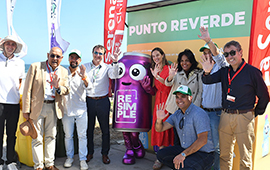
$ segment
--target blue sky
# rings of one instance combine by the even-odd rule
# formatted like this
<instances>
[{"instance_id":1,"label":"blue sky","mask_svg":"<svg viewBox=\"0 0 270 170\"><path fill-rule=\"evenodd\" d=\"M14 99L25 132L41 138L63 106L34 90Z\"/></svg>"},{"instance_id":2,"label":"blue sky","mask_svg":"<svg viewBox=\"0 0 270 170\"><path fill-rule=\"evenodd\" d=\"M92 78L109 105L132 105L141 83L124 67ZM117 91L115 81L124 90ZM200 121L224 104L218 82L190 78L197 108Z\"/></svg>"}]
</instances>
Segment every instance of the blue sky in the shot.
<instances>
[{"instance_id":1,"label":"blue sky","mask_svg":"<svg viewBox=\"0 0 270 170\"><path fill-rule=\"evenodd\" d=\"M61 15L61 32L62 38L71 43L67 51L64 55L64 59L62 60L62 64L68 64L68 60L67 56L69 51L76 48L82 52L82 64L92 60L92 56L91 51L93 46L97 44L103 44L104 8L105 0L62 0ZM35 62L46 60L46 54L49 50L49 43L47 21L46 0L17 0L13 16L13 24L14 28L18 34L27 45L28 47L28 54L23 59L27 65ZM0 37L3 38L8 34L7 28L6 9L6 0L0 0ZM146 3L157 1L158 0L128 0L127 6L131 6ZM121 49L124 53L126 50L126 36L125 34ZM127 29L125 31L126 34Z\"/></svg>"}]
</instances>

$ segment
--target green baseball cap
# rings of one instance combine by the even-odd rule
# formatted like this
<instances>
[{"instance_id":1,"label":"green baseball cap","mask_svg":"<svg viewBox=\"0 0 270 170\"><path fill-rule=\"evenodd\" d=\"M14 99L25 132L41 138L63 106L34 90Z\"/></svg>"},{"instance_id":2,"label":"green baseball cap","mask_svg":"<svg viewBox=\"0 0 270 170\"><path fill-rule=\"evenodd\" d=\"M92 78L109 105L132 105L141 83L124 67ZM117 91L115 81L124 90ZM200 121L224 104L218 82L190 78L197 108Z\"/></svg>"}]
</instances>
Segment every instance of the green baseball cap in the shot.
<instances>
[{"instance_id":1,"label":"green baseball cap","mask_svg":"<svg viewBox=\"0 0 270 170\"><path fill-rule=\"evenodd\" d=\"M81 52L79 50L75 49L71 50L71 52L69 53L69 57L71 54L77 54L81 59Z\"/></svg>"},{"instance_id":2,"label":"green baseball cap","mask_svg":"<svg viewBox=\"0 0 270 170\"><path fill-rule=\"evenodd\" d=\"M173 92L174 95L179 92L183 94L185 94L191 96L192 96L192 93L189 87L184 85L181 85L176 89L177 90Z\"/></svg>"},{"instance_id":3,"label":"green baseball cap","mask_svg":"<svg viewBox=\"0 0 270 170\"><path fill-rule=\"evenodd\" d=\"M201 47L199 51L202 52L205 50L203 49L209 49L210 51L210 48L207 43L202 47ZM215 43L214 43L216 46L218 49L218 45Z\"/></svg>"}]
</instances>

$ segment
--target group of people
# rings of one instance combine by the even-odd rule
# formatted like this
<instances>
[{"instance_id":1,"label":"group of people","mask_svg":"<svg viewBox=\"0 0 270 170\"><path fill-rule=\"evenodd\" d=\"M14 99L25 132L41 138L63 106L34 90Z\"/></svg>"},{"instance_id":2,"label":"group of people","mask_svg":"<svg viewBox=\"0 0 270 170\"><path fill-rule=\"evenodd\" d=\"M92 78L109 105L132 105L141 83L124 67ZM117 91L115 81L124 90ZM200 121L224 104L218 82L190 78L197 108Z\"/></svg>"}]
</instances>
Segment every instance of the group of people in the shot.
<instances>
[{"instance_id":1,"label":"group of people","mask_svg":"<svg viewBox=\"0 0 270 170\"><path fill-rule=\"evenodd\" d=\"M225 44L223 53L218 48L217 44L211 40L208 28L202 27L200 29L201 35L197 36L205 41L205 45L198 50L203 53L200 61L202 69L198 68L198 63L190 50L186 49L178 55L177 64L173 64L169 66L168 77L162 80L166 86L172 86L171 90L167 98L166 102L155 103L155 118L153 121L152 133L165 133L172 128L174 128L174 145L165 145L166 142L157 144L162 148L157 153L157 160L152 169L159 169L164 164L174 169L212 169L219 170L232 169L234 145L236 141L239 147L240 159L240 169L252 169L252 156L253 150L252 146L255 140L254 125L254 118L258 115L264 114L267 105L269 101L269 96L268 91L260 70L246 63L243 58L243 51L239 42L233 40ZM160 79L158 76L154 78Z\"/></svg>"},{"instance_id":2,"label":"group of people","mask_svg":"<svg viewBox=\"0 0 270 170\"><path fill-rule=\"evenodd\" d=\"M178 54L177 63L169 64L163 50L158 47L153 49L151 53L152 66L150 70L154 78L154 85L148 88L149 93L155 96L151 137L151 145L159 147L157 158L153 166L153 170L159 170L164 164L174 169L216 169L231 169L235 140L238 144L240 155L240 169L252 169L252 145L254 141L254 118L264 113L269 100L268 91L260 71L256 68L246 63L242 57L243 51L240 44L236 41L231 41L225 44L223 53L219 50L217 45L211 39L207 28L201 27L199 37L207 43L198 50L203 53L200 62L203 69L199 68L192 50L186 49ZM22 109L23 117L27 120L32 120L38 136L32 140L32 148L34 169L59 170L54 164L54 156L55 152L57 119L62 119L65 136L65 144L67 158L63 167L70 168L74 160L74 149L73 136L75 123L79 142L79 150L80 168L84 170L88 169L88 162L93 158L94 146L93 142L95 123L97 117L102 133L102 160L104 164L109 164L110 160L108 156L110 148L109 114L110 110L109 89L109 79L118 79L118 58L121 53L119 49L110 57L112 64L106 64L102 61L107 50L101 45L97 45L92 49L93 61L82 65L82 53L78 50L72 50L68 56L70 66L66 69L60 65L63 58L62 49L54 46L47 55L47 61L31 64L25 79L22 100ZM21 51L22 45L12 36L6 36L0 43L0 48L3 52L0 55L1 72L0 77L0 132L3 138L5 124L7 131L7 166L9 170L16 170L16 163L14 146L16 141L16 132L20 109L19 102L20 98L19 89L24 76L25 68L23 61L13 55ZM0 140L0 155L2 156L3 140ZM0 158L0 170L3 168L4 161ZM141 81L149 80L145 78ZM258 99L255 107L256 98Z\"/></svg>"},{"instance_id":3,"label":"group of people","mask_svg":"<svg viewBox=\"0 0 270 170\"><path fill-rule=\"evenodd\" d=\"M4 52L0 54L1 59L0 61L2 73L0 77L1 88L0 99L0 115L1 127L0 132L3 139L4 127L6 124L7 144L7 159L6 163L9 170L16 170L16 154L14 149L16 140L15 136L20 110L20 95L19 91L23 77L25 79L22 99L22 109L23 117L27 120L31 120L38 137L32 138L32 152L34 165L34 169L40 170L44 169L51 170L59 170L54 166L57 126L57 119L62 119L63 127L65 134L65 142L67 159L64 164L66 168L71 167L73 162L74 152L73 136L75 122L76 125L79 143L79 150L80 168L84 170L88 169L88 163L93 157L94 149L93 136L96 117L98 118L102 133L102 160L104 164L109 164L110 160L108 156L110 145L109 118L110 106L109 95L109 79L115 79L118 75L118 57L121 53L118 49L111 58L113 62L111 65L103 64L103 57L107 50L101 45L97 45L92 49L93 59L91 62L84 65L80 65L82 58L81 52L75 49L70 52L68 58L70 66L66 69L60 65L63 58L62 49L58 47L53 47L47 54L47 60L43 62L32 63L25 78L25 67L23 60L13 55L20 52L22 48L22 44L13 36L8 36L0 41L0 48ZM0 141L0 154L2 157L3 140ZM0 170L3 170L4 160L0 159Z\"/></svg>"},{"instance_id":4,"label":"group of people","mask_svg":"<svg viewBox=\"0 0 270 170\"><path fill-rule=\"evenodd\" d=\"M53 47L47 55L47 61L32 64L29 69L26 76L22 100L23 104L22 112L26 119L31 118L34 122L35 128L37 129L38 137L32 140L32 148L34 168L38 170L42 170L45 163L45 169L52 170L58 170L54 165L55 142L57 118L62 119L63 127L65 134L65 144L67 158L63 166L67 168L72 166L74 154L74 145L73 140L74 124L76 123L79 145L79 150L80 168L84 170L88 169L88 163L93 157L94 149L93 136L96 117L98 118L102 133L102 160L104 164L109 164L110 160L108 156L110 145L109 118L110 104L108 95L109 91L109 78L113 79L117 78L118 72L118 66L117 61L120 54L119 50L115 52L114 57L111 57L112 65L103 64L103 57L106 52L105 48L101 45L97 45L92 49L93 58L92 62L80 66L82 54L79 50L72 50L69 55L69 60L70 66L66 69L59 65L63 58L61 49L57 47ZM44 146L44 157L43 156L43 144Z\"/></svg>"},{"instance_id":5,"label":"group of people","mask_svg":"<svg viewBox=\"0 0 270 170\"><path fill-rule=\"evenodd\" d=\"M158 92L164 95L161 97L156 94L155 106L159 106L160 103L164 103L167 109L163 108L164 112L173 115L178 112L179 108L181 109L184 115L183 109L177 104L177 97L173 93L178 89L180 85L188 86L191 91L192 102L195 106L203 108L205 112L207 112L210 119L211 134L210 138L213 143L215 152L214 153L214 158L215 160L213 166L215 170L219 168L219 136L218 129L220 116L222 109L222 100L221 102L222 92L221 83L217 83L209 85L204 84L202 81L203 70L198 67L198 64L192 51L186 48L184 51L180 52L177 59L177 63L168 64L164 67L162 66L159 70L163 71L154 71L155 83L155 87L160 86ZM155 128L157 117L156 113L159 107L155 107L153 114L152 139L158 139L150 141L154 147L156 145L161 149L165 148L163 147L185 145L179 141L186 141L178 139L180 138L177 127L173 126L162 132L158 132ZM211 73L218 71L222 67L228 66L228 64L216 45L211 46L210 41L198 50L203 53L203 56L209 58L214 65L213 69L211 69ZM210 38L208 31L205 32L205 28L203 26L201 30L202 35L198 37L208 42L206 38ZM153 170L158 170L163 166L163 162L157 159L153 166ZM153 56L155 48L152 52L152 57L157 65L158 62L154 55ZM164 61L167 61L164 52L161 52L162 56ZM164 76L156 77L163 72ZM163 120L164 123L168 117L167 115ZM219 56L219 58L214 60L215 56ZM205 122L206 120L201 119Z\"/></svg>"}]
</instances>

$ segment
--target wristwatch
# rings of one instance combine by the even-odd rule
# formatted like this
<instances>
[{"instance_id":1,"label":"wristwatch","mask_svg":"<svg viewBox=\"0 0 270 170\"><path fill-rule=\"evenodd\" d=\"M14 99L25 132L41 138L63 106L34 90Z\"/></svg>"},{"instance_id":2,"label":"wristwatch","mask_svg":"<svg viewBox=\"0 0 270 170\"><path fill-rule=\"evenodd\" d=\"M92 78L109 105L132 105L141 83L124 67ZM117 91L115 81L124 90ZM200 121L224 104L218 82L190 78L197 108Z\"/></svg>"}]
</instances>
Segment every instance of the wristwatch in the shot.
<instances>
[{"instance_id":1,"label":"wristwatch","mask_svg":"<svg viewBox=\"0 0 270 170\"><path fill-rule=\"evenodd\" d=\"M186 157L186 154L182 152L181 155L184 157Z\"/></svg>"},{"instance_id":2,"label":"wristwatch","mask_svg":"<svg viewBox=\"0 0 270 170\"><path fill-rule=\"evenodd\" d=\"M56 89L56 91L59 95L61 92L60 86L59 85L59 88Z\"/></svg>"}]
</instances>

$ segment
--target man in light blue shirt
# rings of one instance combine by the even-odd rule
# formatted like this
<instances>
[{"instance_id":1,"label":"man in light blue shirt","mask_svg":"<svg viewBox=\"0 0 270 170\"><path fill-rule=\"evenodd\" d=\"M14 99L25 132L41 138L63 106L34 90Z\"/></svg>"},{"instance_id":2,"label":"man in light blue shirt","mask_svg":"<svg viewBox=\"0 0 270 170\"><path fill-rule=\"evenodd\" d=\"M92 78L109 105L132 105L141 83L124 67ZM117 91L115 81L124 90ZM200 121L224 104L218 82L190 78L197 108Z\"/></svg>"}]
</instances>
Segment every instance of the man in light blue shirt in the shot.
<instances>
[{"instance_id":1,"label":"man in light blue shirt","mask_svg":"<svg viewBox=\"0 0 270 170\"><path fill-rule=\"evenodd\" d=\"M155 129L158 133L166 130L172 127L175 127L181 142L180 145L170 146L162 149L158 151L157 156L158 160L162 163L170 167L170 168L179 169L187 168L199 170L210 169L214 160L214 148L211 135L210 126L210 122L209 118L207 114L204 110L197 106L192 103L192 93L189 87L181 84L174 93L176 97L176 103L179 109L173 114L163 123L163 119L167 117L169 113L165 114L165 108L163 104L158 107L156 112L157 118L155 125Z\"/></svg>"},{"instance_id":2,"label":"man in light blue shirt","mask_svg":"<svg viewBox=\"0 0 270 170\"><path fill-rule=\"evenodd\" d=\"M203 83L202 103L203 109L207 112L210 119L210 124L213 141L215 149L215 160L213 166L214 170L219 170L220 168L220 164L219 157L220 153L219 142L219 134L218 130L222 108L222 91L221 82L213 84L211 84L207 85ZM210 37L208 30L203 27L200 28L201 36L199 36L202 40L206 41L206 44L202 47L201 47L199 51L204 53L203 54L206 58L210 58L210 61L214 64L213 68L210 73L211 74L215 73L216 72L222 67L228 66L228 63L227 63L225 58L224 57L220 52L217 46L217 44L213 43Z\"/></svg>"}]
</instances>

